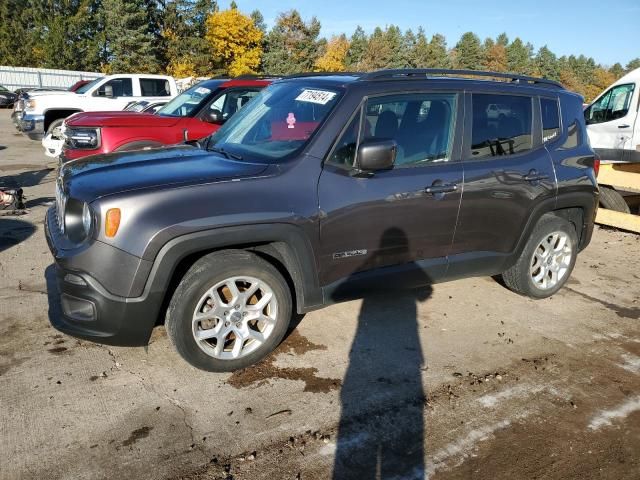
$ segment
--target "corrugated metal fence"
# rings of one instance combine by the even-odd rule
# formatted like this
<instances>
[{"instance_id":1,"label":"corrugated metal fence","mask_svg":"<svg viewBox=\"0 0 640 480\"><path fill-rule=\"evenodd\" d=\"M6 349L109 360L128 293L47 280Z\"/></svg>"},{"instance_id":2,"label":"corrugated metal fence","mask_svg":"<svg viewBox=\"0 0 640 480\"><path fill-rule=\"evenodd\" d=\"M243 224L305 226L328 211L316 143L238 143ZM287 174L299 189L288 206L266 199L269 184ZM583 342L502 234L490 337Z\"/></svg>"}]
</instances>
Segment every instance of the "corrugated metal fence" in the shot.
<instances>
[{"instance_id":1,"label":"corrugated metal fence","mask_svg":"<svg viewBox=\"0 0 640 480\"><path fill-rule=\"evenodd\" d=\"M87 72L52 69L44 69L24 67L18 67L0 66L0 84L12 90L19 88L37 87L48 88L67 88L71 86L79 80L90 80L104 75L96 72Z\"/></svg>"}]
</instances>

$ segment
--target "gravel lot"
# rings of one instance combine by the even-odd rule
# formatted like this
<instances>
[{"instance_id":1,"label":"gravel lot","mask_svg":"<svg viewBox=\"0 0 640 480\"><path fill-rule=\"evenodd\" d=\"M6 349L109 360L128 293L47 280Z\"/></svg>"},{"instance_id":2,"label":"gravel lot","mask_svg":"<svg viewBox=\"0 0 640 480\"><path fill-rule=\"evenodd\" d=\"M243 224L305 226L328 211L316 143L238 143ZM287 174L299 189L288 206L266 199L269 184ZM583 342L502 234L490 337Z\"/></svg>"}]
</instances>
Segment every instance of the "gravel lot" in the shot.
<instances>
[{"instance_id":1,"label":"gravel lot","mask_svg":"<svg viewBox=\"0 0 640 480\"><path fill-rule=\"evenodd\" d=\"M40 145L14 132L7 111L0 111L0 185L15 182L24 187L30 212L22 217L0 217L0 479L85 478L285 479L367 478L402 479L590 478L638 479L640 472L640 236L598 228L588 249L580 255L570 284L553 298L536 302L513 294L489 277L450 282L406 296L349 302L306 315L274 355L255 368L231 374L207 374L189 367L172 349L162 327L157 328L148 349L99 346L60 334L49 325L47 291L51 260L43 234L43 215L53 200L54 164L44 155Z\"/></svg>"}]
</instances>

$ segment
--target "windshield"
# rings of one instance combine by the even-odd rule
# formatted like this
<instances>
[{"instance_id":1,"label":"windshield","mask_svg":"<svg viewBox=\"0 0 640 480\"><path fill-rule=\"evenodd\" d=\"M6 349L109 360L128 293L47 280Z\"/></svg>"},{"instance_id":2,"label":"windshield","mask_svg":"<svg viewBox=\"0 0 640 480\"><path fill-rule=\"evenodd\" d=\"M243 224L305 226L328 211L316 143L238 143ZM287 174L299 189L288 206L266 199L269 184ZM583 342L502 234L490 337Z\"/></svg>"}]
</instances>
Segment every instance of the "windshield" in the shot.
<instances>
[{"instance_id":1,"label":"windshield","mask_svg":"<svg viewBox=\"0 0 640 480\"><path fill-rule=\"evenodd\" d=\"M3 92L9 92L9 90L5 87L1 85L0 86L0 91Z\"/></svg>"},{"instance_id":2,"label":"windshield","mask_svg":"<svg viewBox=\"0 0 640 480\"><path fill-rule=\"evenodd\" d=\"M94 86L98 83L105 79L103 78L105 77L100 77L82 86L75 91L76 94L81 94L85 93Z\"/></svg>"},{"instance_id":3,"label":"windshield","mask_svg":"<svg viewBox=\"0 0 640 480\"><path fill-rule=\"evenodd\" d=\"M242 157L272 162L282 159L303 147L336 104L340 96L338 91L330 89L305 86L295 83L274 84L261 91L249 104L232 117L221 129L212 136L208 147L222 149Z\"/></svg>"},{"instance_id":4,"label":"windshield","mask_svg":"<svg viewBox=\"0 0 640 480\"><path fill-rule=\"evenodd\" d=\"M203 100L211 94L213 90L204 86L195 85L182 93L169 102L162 108L158 112L159 115L184 117L189 115L196 110Z\"/></svg>"}]
</instances>

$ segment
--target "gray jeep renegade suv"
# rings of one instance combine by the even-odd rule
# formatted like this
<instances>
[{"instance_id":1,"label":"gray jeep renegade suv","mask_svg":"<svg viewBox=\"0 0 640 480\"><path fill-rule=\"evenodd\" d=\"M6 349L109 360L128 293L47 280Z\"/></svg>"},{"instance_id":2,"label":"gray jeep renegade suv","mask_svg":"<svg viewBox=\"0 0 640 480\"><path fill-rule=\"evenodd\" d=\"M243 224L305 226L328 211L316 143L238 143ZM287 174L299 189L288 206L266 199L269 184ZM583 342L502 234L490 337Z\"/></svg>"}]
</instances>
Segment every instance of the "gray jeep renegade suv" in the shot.
<instances>
[{"instance_id":1,"label":"gray jeep renegade suv","mask_svg":"<svg viewBox=\"0 0 640 480\"><path fill-rule=\"evenodd\" d=\"M261 93L211 137L200 142L168 148L97 156L71 162L60 169L55 206L49 210L46 225L48 242L55 258L58 288L51 297L61 313L50 316L54 327L71 335L113 345L146 345L153 327L164 319L169 337L181 355L195 367L212 371L234 370L255 363L275 348L285 335L292 315L377 290L408 288L470 276L500 275L511 290L537 299L556 293L569 278L578 254L590 242L598 200L597 171L599 161L588 144L580 97L547 80L499 73L431 70L393 70L362 74L302 75L277 81ZM501 105L501 116L489 115L491 105Z\"/></svg>"}]
</instances>

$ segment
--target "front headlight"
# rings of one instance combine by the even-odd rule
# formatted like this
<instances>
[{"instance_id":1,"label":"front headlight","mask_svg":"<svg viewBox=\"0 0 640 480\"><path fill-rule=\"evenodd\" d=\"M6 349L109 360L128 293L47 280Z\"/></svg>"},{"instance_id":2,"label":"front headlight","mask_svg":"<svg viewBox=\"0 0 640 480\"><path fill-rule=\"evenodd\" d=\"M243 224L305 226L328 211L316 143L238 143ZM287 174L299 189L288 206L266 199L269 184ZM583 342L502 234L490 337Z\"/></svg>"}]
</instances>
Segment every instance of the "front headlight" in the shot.
<instances>
[{"instance_id":1,"label":"front headlight","mask_svg":"<svg viewBox=\"0 0 640 480\"><path fill-rule=\"evenodd\" d=\"M36 106L36 100L34 99L28 99L24 101L24 109L27 110L35 110Z\"/></svg>"},{"instance_id":2,"label":"front headlight","mask_svg":"<svg viewBox=\"0 0 640 480\"><path fill-rule=\"evenodd\" d=\"M95 149L99 147L101 142L100 129L92 128L74 128L66 127L63 134L67 147L74 149Z\"/></svg>"},{"instance_id":3,"label":"front headlight","mask_svg":"<svg viewBox=\"0 0 640 480\"><path fill-rule=\"evenodd\" d=\"M90 207L85 201L83 205L82 220L82 224L85 236L85 237L89 236L92 224L92 217Z\"/></svg>"},{"instance_id":4,"label":"front headlight","mask_svg":"<svg viewBox=\"0 0 640 480\"><path fill-rule=\"evenodd\" d=\"M73 243L80 243L87 239L90 235L93 221L93 217L91 209L87 203L71 198L67 200L66 207L64 214L64 220L66 235Z\"/></svg>"}]
</instances>

